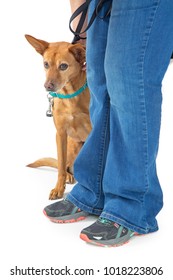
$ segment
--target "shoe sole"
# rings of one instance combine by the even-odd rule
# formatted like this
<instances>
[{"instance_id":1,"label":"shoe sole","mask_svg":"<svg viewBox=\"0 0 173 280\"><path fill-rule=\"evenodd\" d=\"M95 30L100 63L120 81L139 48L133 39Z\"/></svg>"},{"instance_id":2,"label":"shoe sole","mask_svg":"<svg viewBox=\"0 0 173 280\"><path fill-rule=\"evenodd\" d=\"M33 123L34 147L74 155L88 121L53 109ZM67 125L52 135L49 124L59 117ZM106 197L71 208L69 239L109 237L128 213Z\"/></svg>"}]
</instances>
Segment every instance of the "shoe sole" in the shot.
<instances>
[{"instance_id":1,"label":"shoe sole","mask_svg":"<svg viewBox=\"0 0 173 280\"><path fill-rule=\"evenodd\" d=\"M80 221L86 219L87 215L88 217L88 212L87 214L86 212L84 216L80 216L80 213L76 213L76 216L75 213L71 219L68 218L68 216L64 217L61 218L63 219L59 219L48 216L45 210L43 210L44 215L52 222L57 223L72 223Z\"/></svg>"},{"instance_id":2,"label":"shoe sole","mask_svg":"<svg viewBox=\"0 0 173 280\"><path fill-rule=\"evenodd\" d=\"M121 243L119 240L119 243L115 244L113 244L113 240L111 241L110 241L106 244L98 242L94 240L89 239L87 235L83 233L80 234L80 238L84 241L93 245L96 245L102 247L117 247L127 244L133 236L135 236L142 235L135 232L129 239L128 237L128 240L123 239ZM110 242L110 243L111 244L107 244L109 243ZM111 243L112 242L112 245Z\"/></svg>"}]
</instances>

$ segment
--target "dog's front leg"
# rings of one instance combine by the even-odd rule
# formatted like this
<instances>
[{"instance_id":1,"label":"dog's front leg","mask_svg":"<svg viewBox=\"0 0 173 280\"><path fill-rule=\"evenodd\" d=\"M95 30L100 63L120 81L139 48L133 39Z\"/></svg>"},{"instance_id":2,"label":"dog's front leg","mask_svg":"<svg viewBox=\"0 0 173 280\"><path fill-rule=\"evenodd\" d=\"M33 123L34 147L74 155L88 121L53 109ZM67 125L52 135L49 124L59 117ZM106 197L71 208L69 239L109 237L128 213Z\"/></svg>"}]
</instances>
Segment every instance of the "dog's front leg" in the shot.
<instances>
[{"instance_id":1,"label":"dog's front leg","mask_svg":"<svg viewBox=\"0 0 173 280\"><path fill-rule=\"evenodd\" d=\"M66 131L62 130L58 131L57 130L56 139L57 148L58 158L58 180L56 185L55 188L51 190L50 194L49 199L53 199L62 198L65 190L66 176L66 171L67 153L67 136Z\"/></svg>"}]
</instances>

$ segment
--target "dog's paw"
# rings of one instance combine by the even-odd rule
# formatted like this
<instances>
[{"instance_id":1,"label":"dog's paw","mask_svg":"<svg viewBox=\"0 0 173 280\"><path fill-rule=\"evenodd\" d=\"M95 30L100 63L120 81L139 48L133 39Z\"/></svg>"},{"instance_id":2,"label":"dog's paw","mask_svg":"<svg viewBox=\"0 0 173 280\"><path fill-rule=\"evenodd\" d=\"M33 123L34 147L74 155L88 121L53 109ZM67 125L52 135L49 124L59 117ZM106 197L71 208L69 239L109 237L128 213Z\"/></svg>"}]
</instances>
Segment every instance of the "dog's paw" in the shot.
<instances>
[{"instance_id":1,"label":"dog's paw","mask_svg":"<svg viewBox=\"0 0 173 280\"><path fill-rule=\"evenodd\" d=\"M63 197L65 189L65 187L62 189L55 189L57 188L52 189L50 193L49 198L51 200L59 199Z\"/></svg>"},{"instance_id":2,"label":"dog's paw","mask_svg":"<svg viewBox=\"0 0 173 280\"><path fill-rule=\"evenodd\" d=\"M75 183L75 179L73 175L74 174L71 174L67 172L66 175L66 183L69 184L74 184Z\"/></svg>"}]
</instances>

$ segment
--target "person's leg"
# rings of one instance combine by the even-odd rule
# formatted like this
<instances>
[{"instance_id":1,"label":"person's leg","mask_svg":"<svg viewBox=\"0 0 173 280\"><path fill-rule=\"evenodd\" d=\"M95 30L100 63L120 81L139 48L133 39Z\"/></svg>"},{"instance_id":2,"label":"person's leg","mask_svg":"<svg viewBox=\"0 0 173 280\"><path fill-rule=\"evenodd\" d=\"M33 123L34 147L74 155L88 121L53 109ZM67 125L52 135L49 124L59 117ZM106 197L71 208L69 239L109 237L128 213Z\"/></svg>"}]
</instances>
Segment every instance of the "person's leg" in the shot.
<instances>
[{"instance_id":1,"label":"person's leg","mask_svg":"<svg viewBox=\"0 0 173 280\"><path fill-rule=\"evenodd\" d=\"M173 0L113 0L113 4L108 33L106 54L105 61L105 71L108 91L110 96L110 141L106 161L102 185L105 199L104 202L104 208L98 220L90 226L82 230L81 235L82 240L101 246L117 246L126 243L136 232L141 233L146 233L158 230L156 216L162 207L162 193L156 171L156 158L159 140L162 95L161 94L161 83L168 65L173 47L173 23L172 19L173 9Z\"/></svg>"},{"instance_id":2,"label":"person's leg","mask_svg":"<svg viewBox=\"0 0 173 280\"><path fill-rule=\"evenodd\" d=\"M74 167L74 176L78 182L67 197L72 202L83 210L97 215L101 214L104 204L104 198L102 190L102 181L106 158L109 140L109 97L107 92L106 81L104 70L104 62L108 28L109 22L109 17L104 18L103 20L97 17L90 28L87 33L87 79L91 95L90 114L92 125L92 130L87 140L77 158ZM90 5L89 19L99 1L97 0L93 0ZM110 5L111 1L107 1L99 14L102 16L106 13Z\"/></svg>"},{"instance_id":3,"label":"person's leg","mask_svg":"<svg viewBox=\"0 0 173 280\"><path fill-rule=\"evenodd\" d=\"M108 91L110 96L110 141L103 181L103 187L105 198L104 209L100 217L109 219L140 233L146 233L158 230L157 222L155 218L162 207L162 193L156 171L156 159L158 147L160 126L162 94L161 93L161 83L169 63L171 54L173 47L173 0L123 0L114 0L109 27L108 40L105 63L105 68Z\"/></svg>"}]
</instances>

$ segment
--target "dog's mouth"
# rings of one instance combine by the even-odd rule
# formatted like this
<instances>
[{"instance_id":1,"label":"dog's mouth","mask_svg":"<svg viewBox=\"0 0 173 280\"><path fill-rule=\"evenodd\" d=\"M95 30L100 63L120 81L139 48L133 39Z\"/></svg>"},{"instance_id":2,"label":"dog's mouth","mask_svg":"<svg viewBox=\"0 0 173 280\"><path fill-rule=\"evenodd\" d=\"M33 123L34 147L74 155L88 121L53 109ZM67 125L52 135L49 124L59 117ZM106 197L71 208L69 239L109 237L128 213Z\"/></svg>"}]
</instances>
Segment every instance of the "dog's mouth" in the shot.
<instances>
[{"instance_id":1,"label":"dog's mouth","mask_svg":"<svg viewBox=\"0 0 173 280\"><path fill-rule=\"evenodd\" d=\"M66 92L68 92L68 86L70 86L69 91L71 88L71 83L69 79L68 81L66 81L63 83L56 83L52 81L46 81L44 85L44 86L46 90L46 91L50 92L54 92L57 93L62 90Z\"/></svg>"},{"instance_id":2,"label":"dog's mouth","mask_svg":"<svg viewBox=\"0 0 173 280\"><path fill-rule=\"evenodd\" d=\"M45 82L44 86L46 90L46 91L51 92L49 91L56 92L57 92L63 89L64 88L66 83L64 84L56 84L52 82Z\"/></svg>"},{"instance_id":3,"label":"dog's mouth","mask_svg":"<svg viewBox=\"0 0 173 280\"><path fill-rule=\"evenodd\" d=\"M55 84L56 83L54 83L51 81L46 81L44 85L44 86L47 92L48 91L56 91L56 87L57 88Z\"/></svg>"}]
</instances>

